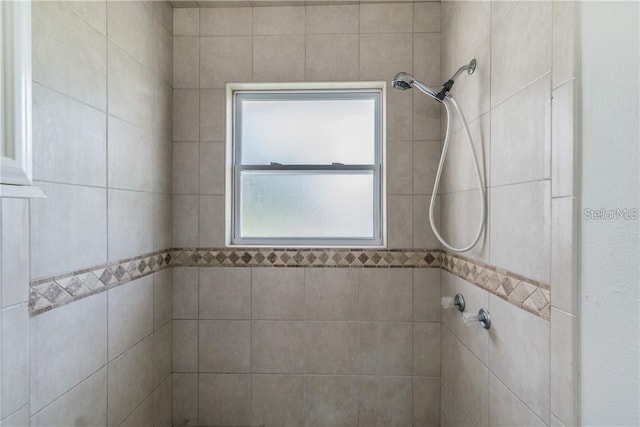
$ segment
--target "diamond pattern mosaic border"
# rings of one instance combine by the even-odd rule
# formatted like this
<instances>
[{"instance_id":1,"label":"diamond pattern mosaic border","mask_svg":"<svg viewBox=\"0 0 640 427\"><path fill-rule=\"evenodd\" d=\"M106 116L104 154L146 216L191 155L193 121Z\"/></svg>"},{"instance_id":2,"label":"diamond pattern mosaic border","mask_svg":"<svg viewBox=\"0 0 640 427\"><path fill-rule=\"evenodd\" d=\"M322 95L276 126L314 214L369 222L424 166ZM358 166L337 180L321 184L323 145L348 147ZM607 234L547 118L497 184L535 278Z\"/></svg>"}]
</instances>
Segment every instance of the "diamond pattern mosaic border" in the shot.
<instances>
[{"instance_id":1,"label":"diamond pattern mosaic border","mask_svg":"<svg viewBox=\"0 0 640 427\"><path fill-rule=\"evenodd\" d=\"M216 267L236 266L245 267L321 267L362 268L436 268L440 267L442 252L438 250L374 250L352 249L255 249L185 248L173 249L173 266Z\"/></svg>"},{"instance_id":2,"label":"diamond pattern mosaic border","mask_svg":"<svg viewBox=\"0 0 640 427\"><path fill-rule=\"evenodd\" d=\"M91 295L96 294L139 278L162 270L172 266L172 250L164 250L107 264L100 265L66 274L32 281L30 285L29 306L29 311L32 316L48 311L54 308Z\"/></svg>"},{"instance_id":3,"label":"diamond pattern mosaic border","mask_svg":"<svg viewBox=\"0 0 640 427\"><path fill-rule=\"evenodd\" d=\"M443 252L441 258L441 268L509 302L514 305L546 320L550 319L551 300L549 284L530 279L490 265L455 254Z\"/></svg>"},{"instance_id":4,"label":"diamond pattern mosaic border","mask_svg":"<svg viewBox=\"0 0 640 427\"><path fill-rule=\"evenodd\" d=\"M550 286L472 259L440 250L416 249L371 250L363 249L315 249L211 248L173 248L57 276L45 278L30 282L29 310L31 315L36 315L71 302L106 290L170 267L287 267L380 268L441 268L535 315L547 320L550 316Z\"/></svg>"}]
</instances>

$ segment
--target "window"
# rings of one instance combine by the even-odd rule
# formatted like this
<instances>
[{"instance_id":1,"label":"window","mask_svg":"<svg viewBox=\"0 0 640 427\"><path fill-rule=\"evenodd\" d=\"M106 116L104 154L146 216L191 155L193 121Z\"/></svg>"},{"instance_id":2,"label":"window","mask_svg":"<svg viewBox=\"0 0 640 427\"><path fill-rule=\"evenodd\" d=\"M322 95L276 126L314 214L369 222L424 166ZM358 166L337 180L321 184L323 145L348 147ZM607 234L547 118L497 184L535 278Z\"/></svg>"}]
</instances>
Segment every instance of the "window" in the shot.
<instances>
[{"instance_id":1,"label":"window","mask_svg":"<svg viewBox=\"0 0 640 427\"><path fill-rule=\"evenodd\" d=\"M31 59L31 4L27 1L0 1L0 197L44 197L42 190L31 186Z\"/></svg>"},{"instance_id":2,"label":"window","mask_svg":"<svg viewBox=\"0 0 640 427\"><path fill-rule=\"evenodd\" d=\"M227 89L227 244L231 246L362 247L382 247L385 241L384 158L384 83L355 83L334 83L262 84L228 84Z\"/></svg>"}]
</instances>

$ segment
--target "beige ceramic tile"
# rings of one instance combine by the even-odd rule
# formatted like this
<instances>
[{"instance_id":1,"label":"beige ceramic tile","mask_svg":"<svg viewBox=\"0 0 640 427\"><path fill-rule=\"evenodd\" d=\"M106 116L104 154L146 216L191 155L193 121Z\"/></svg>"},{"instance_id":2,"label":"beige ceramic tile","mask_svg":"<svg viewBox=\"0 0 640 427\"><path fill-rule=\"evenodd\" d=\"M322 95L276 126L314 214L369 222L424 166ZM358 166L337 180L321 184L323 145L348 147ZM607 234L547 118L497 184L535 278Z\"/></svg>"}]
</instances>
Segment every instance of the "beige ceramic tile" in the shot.
<instances>
[{"instance_id":1,"label":"beige ceramic tile","mask_svg":"<svg viewBox=\"0 0 640 427\"><path fill-rule=\"evenodd\" d=\"M198 352L199 372L239 373L251 371L251 344L252 338L250 321L243 321L233 320L229 321L215 320L200 320L199 325L199 347Z\"/></svg>"},{"instance_id":2,"label":"beige ceramic tile","mask_svg":"<svg viewBox=\"0 0 640 427\"><path fill-rule=\"evenodd\" d=\"M108 257L110 261L128 258L151 252L153 248L153 194L120 190L108 190Z\"/></svg>"},{"instance_id":3,"label":"beige ceramic tile","mask_svg":"<svg viewBox=\"0 0 640 427\"><path fill-rule=\"evenodd\" d=\"M493 109L491 115L491 162L494 166L491 170L491 185L496 186L545 179L550 178L551 125L550 77L547 76Z\"/></svg>"},{"instance_id":4,"label":"beige ceramic tile","mask_svg":"<svg viewBox=\"0 0 640 427\"><path fill-rule=\"evenodd\" d=\"M304 81L305 77L305 37L298 35L286 35L284 36L259 36L253 38L253 81Z\"/></svg>"},{"instance_id":5,"label":"beige ceramic tile","mask_svg":"<svg viewBox=\"0 0 640 427\"><path fill-rule=\"evenodd\" d=\"M549 322L533 315L516 307L496 296L490 296L490 311L492 319L491 333L492 337L489 344L489 368L500 380L542 420L548 420L549 413Z\"/></svg>"},{"instance_id":6,"label":"beige ceramic tile","mask_svg":"<svg viewBox=\"0 0 640 427\"><path fill-rule=\"evenodd\" d=\"M413 275L411 269L360 269L359 274L359 320L408 321L412 320Z\"/></svg>"},{"instance_id":7,"label":"beige ceramic tile","mask_svg":"<svg viewBox=\"0 0 640 427\"><path fill-rule=\"evenodd\" d=\"M144 6L142 2L107 2L107 32L109 39L141 63L149 70L153 70L153 48L154 40L153 17L151 11Z\"/></svg>"},{"instance_id":8,"label":"beige ceramic tile","mask_svg":"<svg viewBox=\"0 0 640 427\"><path fill-rule=\"evenodd\" d=\"M327 34L331 33L342 34L350 33L354 34L358 34L359 6L355 4L349 5L326 5L318 6L310 5L306 7L306 34Z\"/></svg>"},{"instance_id":9,"label":"beige ceramic tile","mask_svg":"<svg viewBox=\"0 0 640 427\"><path fill-rule=\"evenodd\" d=\"M119 425L148 397L153 390L153 364L146 362L153 359L153 338L149 336L109 364L108 375L108 425Z\"/></svg>"},{"instance_id":10,"label":"beige ceramic tile","mask_svg":"<svg viewBox=\"0 0 640 427\"><path fill-rule=\"evenodd\" d=\"M172 367L173 372L198 372L198 320L173 320L173 344Z\"/></svg>"},{"instance_id":11,"label":"beige ceramic tile","mask_svg":"<svg viewBox=\"0 0 640 427\"><path fill-rule=\"evenodd\" d=\"M517 3L509 13L508 18L499 22L492 33L491 53L491 82L491 99L492 105L496 105L508 97L516 93L522 88L551 70L551 49L552 17L551 2L515 2Z\"/></svg>"},{"instance_id":12,"label":"beige ceramic tile","mask_svg":"<svg viewBox=\"0 0 640 427\"><path fill-rule=\"evenodd\" d=\"M151 133L113 116L108 116L108 141L107 145L108 187L118 189L149 192L153 191L153 164L149 161L139 161L143 159L153 159L153 141Z\"/></svg>"},{"instance_id":13,"label":"beige ceramic tile","mask_svg":"<svg viewBox=\"0 0 640 427\"><path fill-rule=\"evenodd\" d=\"M413 35L413 58L414 77L423 83L431 85L437 88L442 83L440 73L440 51L441 41L439 33L417 33Z\"/></svg>"},{"instance_id":14,"label":"beige ceramic tile","mask_svg":"<svg viewBox=\"0 0 640 427\"><path fill-rule=\"evenodd\" d=\"M273 425L291 427L304 425L304 377L292 375L252 375L252 425Z\"/></svg>"},{"instance_id":15,"label":"beige ceramic tile","mask_svg":"<svg viewBox=\"0 0 640 427\"><path fill-rule=\"evenodd\" d=\"M491 213L489 224L491 232L490 242L491 263L495 265L537 280L548 282L550 277L550 265L551 205L550 188L549 181L539 181L535 182L492 188L490 194Z\"/></svg>"},{"instance_id":16,"label":"beige ceramic tile","mask_svg":"<svg viewBox=\"0 0 640 427\"><path fill-rule=\"evenodd\" d=\"M436 377L440 377L440 354L441 328L440 323L421 323L414 323L413 330L413 359L414 361L413 374L419 376Z\"/></svg>"},{"instance_id":17,"label":"beige ceramic tile","mask_svg":"<svg viewBox=\"0 0 640 427\"><path fill-rule=\"evenodd\" d=\"M108 342L109 360L112 360L153 332L153 276L146 276L121 286L108 290Z\"/></svg>"},{"instance_id":18,"label":"beige ceramic tile","mask_svg":"<svg viewBox=\"0 0 640 427\"><path fill-rule=\"evenodd\" d=\"M305 376L305 412L306 426L317 427L329 425L343 427L355 427L358 423L357 388L357 377L343 376L321 376Z\"/></svg>"},{"instance_id":19,"label":"beige ceramic tile","mask_svg":"<svg viewBox=\"0 0 640 427\"><path fill-rule=\"evenodd\" d=\"M199 141L199 91L192 89L175 89L173 93L173 141Z\"/></svg>"},{"instance_id":20,"label":"beige ceramic tile","mask_svg":"<svg viewBox=\"0 0 640 427\"><path fill-rule=\"evenodd\" d=\"M33 125L32 129L33 153L33 177L37 180L85 185L104 186L106 174L105 168L106 144L106 116L103 112L48 89L35 82L32 87L33 93Z\"/></svg>"},{"instance_id":21,"label":"beige ceramic tile","mask_svg":"<svg viewBox=\"0 0 640 427\"><path fill-rule=\"evenodd\" d=\"M365 80L381 80L390 81L396 73L403 71L411 73L413 68L412 66L413 58L413 42L411 34L369 34L371 35L360 35L360 45L359 78Z\"/></svg>"},{"instance_id":22,"label":"beige ceramic tile","mask_svg":"<svg viewBox=\"0 0 640 427\"><path fill-rule=\"evenodd\" d=\"M304 269L285 269L253 268L252 273L252 315L254 319L303 319L304 315Z\"/></svg>"},{"instance_id":23,"label":"beige ceramic tile","mask_svg":"<svg viewBox=\"0 0 640 427\"><path fill-rule=\"evenodd\" d=\"M135 410L121 425L123 427L129 427L146 426L153 425L154 410L153 401L153 395L151 395L139 406Z\"/></svg>"},{"instance_id":24,"label":"beige ceramic tile","mask_svg":"<svg viewBox=\"0 0 640 427\"><path fill-rule=\"evenodd\" d=\"M199 378L199 420L204 425L251 425L251 376L231 374L225 375L201 374Z\"/></svg>"},{"instance_id":25,"label":"beige ceramic tile","mask_svg":"<svg viewBox=\"0 0 640 427\"><path fill-rule=\"evenodd\" d=\"M61 2L35 2L32 11L32 27L38 29L33 36L32 58L33 64L33 79L40 84L66 94L73 98L105 111L107 101L107 92L106 77L107 73L105 37L87 23L79 16Z\"/></svg>"},{"instance_id":26,"label":"beige ceramic tile","mask_svg":"<svg viewBox=\"0 0 640 427\"><path fill-rule=\"evenodd\" d=\"M577 205L578 201L574 198L553 198L552 204L551 247L551 297L554 306L568 313L577 314L578 310L577 303L578 272L577 221L578 209Z\"/></svg>"},{"instance_id":27,"label":"beige ceramic tile","mask_svg":"<svg viewBox=\"0 0 640 427\"><path fill-rule=\"evenodd\" d=\"M413 356L411 351L412 333L412 323L405 323L377 322L373 323L360 323L359 339L360 343L360 374L411 375L413 368Z\"/></svg>"},{"instance_id":28,"label":"beige ceramic tile","mask_svg":"<svg viewBox=\"0 0 640 427\"><path fill-rule=\"evenodd\" d=\"M414 291L413 292L413 320L417 321L440 322L441 317L440 306L441 270L438 268L418 268L413 270Z\"/></svg>"},{"instance_id":29,"label":"beige ceramic tile","mask_svg":"<svg viewBox=\"0 0 640 427\"><path fill-rule=\"evenodd\" d=\"M574 82L570 82L553 90L552 103L552 128L551 145L552 149L551 162L552 197L564 197L577 195L579 182L577 177L579 148L577 124L578 120L578 113L577 90Z\"/></svg>"},{"instance_id":30,"label":"beige ceramic tile","mask_svg":"<svg viewBox=\"0 0 640 427\"><path fill-rule=\"evenodd\" d=\"M198 208L199 204L198 196L176 196L173 196L173 245L177 247L198 247L198 218L199 212Z\"/></svg>"},{"instance_id":31,"label":"beige ceramic tile","mask_svg":"<svg viewBox=\"0 0 640 427\"><path fill-rule=\"evenodd\" d=\"M41 183L37 184L48 197L45 199L31 200L30 207L31 278L35 279L51 275L65 273L89 266L101 264L107 262L107 237L106 232L107 200L106 191L99 188ZM65 250L60 251L60 242L64 242Z\"/></svg>"},{"instance_id":32,"label":"beige ceramic tile","mask_svg":"<svg viewBox=\"0 0 640 427\"><path fill-rule=\"evenodd\" d=\"M360 33L402 33L411 32L413 27L413 5L409 3L395 4L388 3L370 4L364 4L360 5Z\"/></svg>"},{"instance_id":33,"label":"beige ceramic tile","mask_svg":"<svg viewBox=\"0 0 640 427\"><path fill-rule=\"evenodd\" d=\"M253 9L253 35L271 35L294 34L305 34L305 7L261 7Z\"/></svg>"},{"instance_id":34,"label":"beige ceramic tile","mask_svg":"<svg viewBox=\"0 0 640 427\"><path fill-rule=\"evenodd\" d=\"M251 353L252 371L258 373L305 373L305 353L306 331L304 322L274 321L253 321L251 340L252 351Z\"/></svg>"},{"instance_id":35,"label":"beige ceramic tile","mask_svg":"<svg viewBox=\"0 0 640 427\"><path fill-rule=\"evenodd\" d=\"M441 6L439 2L414 2L413 19L413 29L414 33L419 33L423 32L430 33L440 33L441 11Z\"/></svg>"},{"instance_id":36,"label":"beige ceramic tile","mask_svg":"<svg viewBox=\"0 0 640 427\"><path fill-rule=\"evenodd\" d=\"M173 177L173 194L198 194L199 186L199 143L185 143L174 143L172 159L173 163L172 167Z\"/></svg>"},{"instance_id":37,"label":"beige ceramic tile","mask_svg":"<svg viewBox=\"0 0 640 427\"><path fill-rule=\"evenodd\" d=\"M224 143L200 143L200 194L213 194L220 195L224 194L225 188L225 147Z\"/></svg>"},{"instance_id":38,"label":"beige ceramic tile","mask_svg":"<svg viewBox=\"0 0 640 427\"><path fill-rule=\"evenodd\" d=\"M200 84L199 80L200 78L200 52L199 37L183 37L173 37L173 87L177 89L192 88L198 88Z\"/></svg>"},{"instance_id":39,"label":"beige ceramic tile","mask_svg":"<svg viewBox=\"0 0 640 427\"><path fill-rule=\"evenodd\" d=\"M175 267L173 270L173 319L198 319L198 269L187 267Z\"/></svg>"},{"instance_id":40,"label":"beige ceramic tile","mask_svg":"<svg viewBox=\"0 0 640 427\"><path fill-rule=\"evenodd\" d=\"M200 268L199 279L199 319L251 319L251 269L247 268Z\"/></svg>"},{"instance_id":41,"label":"beige ceramic tile","mask_svg":"<svg viewBox=\"0 0 640 427\"><path fill-rule=\"evenodd\" d=\"M2 417L18 410L29 402L29 321L28 308L26 302L1 310L1 343L4 350L2 354L1 367L3 375L0 380L2 412Z\"/></svg>"},{"instance_id":42,"label":"beige ceramic tile","mask_svg":"<svg viewBox=\"0 0 640 427\"><path fill-rule=\"evenodd\" d=\"M55 425L73 425L74 422L79 419L85 420L88 425L106 425L107 421L107 368L103 367L53 403L32 417L30 425L41 427ZM17 424L8 423L7 426L12 426Z\"/></svg>"},{"instance_id":43,"label":"beige ceramic tile","mask_svg":"<svg viewBox=\"0 0 640 427\"><path fill-rule=\"evenodd\" d=\"M413 161L414 157L413 146L413 142L409 141L398 141L387 143L387 194L413 194Z\"/></svg>"},{"instance_id":44,"label":"beige ceramic tile","mask_svg":"<svg viewBox=\"0 0 640 427\"><path fill-rule=\"evenodd\" d=\"M24 199L2 199L0 234L2 236L1 251L0 277L2 281L1 298L1 307L6 308L27 301L29 297L29 254L30 250L29 243L29 201Z\"/></svg>"},{"instance_id":45,"label":"beige ceramic tile","mask_svg":"<svg viewBox=\"0 0 640 427\"><path fill-rule=\"evenodd\" d=\"M442 333L442 372L441 405L442 425L464 425L489 426L488 408L489 404L489 397L486 392L489 386L488 381L489 372L486 366L471 353L447 328L443 326Z\"/></svg>"},{"instance_id":46,"label":"beige ceramic tile","mask_svg":"<svg viewBox=\"0 0 640 427\"><path fill-rule=\"evenodd\" d=\"M396 195L392 195L387 198L388 207L387 208L388 215L387 219L388 235L388 248L410 248L413 242L413 200L412 196Z\"/></svg>"},{"instance_id":47,"label":"beige ceramic tile","mask_svg":"<svg viewBox=\"0 0 640 427\"><path fill-rule=\"evenodd\" d=\"M542 427L548 425L540 419L520 400L496 377L492 373L489 376L489 417L490 425L495 426L507 427L512 426L523 426Z\"/></svg>"},{"instance_id":48,"label":"beige ceramic tile","mask_svg":"<svg viewBox=\"0 0 640 427\"><path fill-rule=\"evenodd\" d=\"M199 238L198 243L200 247L223 247L225 244L225 226L224 222L225 214L225 203L224 196L201 196L199 203Z\"/></svg>"},{"instance_id":49,"label":"beige ceramic tile","mask_svg":"<svg viewBox=\"0 0 640 427\"><path fill-rule=\"evenodd\" d=\"M173 11L173 36L195 36L199 35L199 16L200 8L175 8Z\"/></svg>"},{"instance_id":50,"label":"beige ceramic tile","mask_svg":"<svg viewBox=\"0 0 640 427\"><path fill-rule=\"evenodd\" d=\"M198 374L183 374L173 373L173 425L198 425Z\"/></svg>"},{"instance_id":51,"label":"beige ceramic tile","mask_svg":"<svg viewBox=\"0 0 640 427\"><path fill-rule=\"evenodd\" d=\"M173 331L172 322L167 322L163 327L154 333L154 387L158 387L161 383L169 378L172 372L172 359Z\"/></svg>"},{"instance_id":52,"label":"beige ceramic tile","mask_svg":"<svg viewBox=\"0 0 640 427\"><path fill-rule=\"evenodd\" d=\"M159 79L155 77L154 92L154 131L156 135L164 140L171 140L173 132L173 91L172 87Z\"/></svg>"},{"instance_id":53,"label":"beige ceramic tile","mask_svg":"<svg viewBox=\"0 0 640 427\"><path fill-rule=\"evenodd\" d=\"M358 316L358 272L352 269L310 268L305 270L305 318L316 320L356 320Z\"/></svg>"},{"instance_id":54,"label":"beige ceramic tile","mask_svg":"<svg viewBox=\"0 0 640 427\"><path fill-rule=\"evenodd\" d=\"M358 380L358 392L359 426L382 427L395 427L412 425L412 390L411 377L372 377L360 376Z\"/></svg>"},{"instance_id":55,"label":"beige ceramic tile","mask_svg":"<svg viewBox=\"0 0 640 427\"><path fill-rule=\"evenodd\" d=\"M440 378L433 378L413 377L413 419L414 425L429 427L435 427L440 426Z\"/></svg>"},{"instance_id":56,"label":"beige ceramic tile","mask_svg":"<svg viewBox=\"0 0 640 427\"><path fill-rule=\"evenodd\" d=\"M106 13L107 1L64 1L63 3L70 8L87 21L87 22L101 33L106 34L107 17Z\"/></svg>"},{"instance_id":57,"label":"beige ceramic tile","mask_svg":"<svg viewBox=\"0 0 640 427\"><path fill-rule=\"evenodd\" d=\"M357 80L358 74L358 35L311 35L306 37L306 80L311 81L327 81Z\"/></svg>"},{"instance_id":58,"label":"beige ceramic tile","mask_svg":"<svg viewBox=\"0 0 640 427\"><path fill-rule=\"evenodd\" d=\"M200 95L200 137L201 141L216 141L220 142L224 141L226 136L225 132L226 122L226 94L224 90L219 89L213 90L201 90Z\"/></svg>"},{"instance_id":59,"label":"beige ceramic tile","mask_svg":"<svg viewBox=\"0 0 640 427\"><path fill-rule=\"evenodd\" d=\"M173 36L171 32L165 28L156 17L154 20L154 46L155 66L154 71L155 75L159 80L168 85L172 84L173 78L173 68L174 64L173 49Z\"/></svg>"},{"instance_id":60,"label":"beige ceramic tile","mask_svg":"<svg viewBox=\"0 0 640 427\"><path fill-rule=\"evenodd\" d=\"M235 7L231 8L204 8L200 10L200 34L203 36L221 36L244 35L252 35L252 9L244 7Z\"/></svg>"},{"instance_id":61,"label":"beige ceramic tile","mask_svg":"<svg viewBox=\"0 0 640 427\"><path fill-rule=\"evenodd\" d=\"M251 81L252 77L252 37L203 37L200 41L200 88L224 88L227 82L244 82Z\"/></svg>"},{"instance_id":62,"label":"beige ceramic tile","mask_svg":"<svg viewBox=\"0 0 640 427\"><path fill-rule=\"evenodd\" d=\"M552 307L551 311L550 334L550 411L566 426L576 425L578 420L578 342L578 322L577 318Z\"/></svg>"},{"instance_id":63,"label":"beige ceramic tile","mask_svg":"<svg viewBox=\"0 0 640 427\"><path fill-rule=\"evenodd\" d=\"M153 279L154 299L154 330L158 329L172 319L173 299L173 269L165 269L152 275Z\"/></svg>"},{"instance_id":64,"label":"beige ceramic tile","mask_svg":"<svg viewBox=\"0 0 640 427\"><path fill-rule=\"evenodd\" d=\"M553 39L552 44L553 57L552 62L553 88L578 76L578 69L579 65L578 52L579 35L578 24L579 3L573 1L567 2L557 1L552 4Z\"/></svg>"},{"instance_id":65,"label":"beige ceramic tile","mask_svg":"<svg viewBox=\"0 0 640 427\"><path fill-rule=\"evenodd\" d=\"M173 416L173 379L171 375L163 381L161 385L154 390L154 413L155 425L165 427L173 426L172 414Z\"/></svg>"},{"instance_id":66,"label":"beige ceramic tile","mask_svg":"<svg viewBox=\"0 0 640 427\"><path fill-rule=\"evenodd\" d=\"M358 370L358 324L354 322L305 322L307 342L306 347L306 372L313 374L356 374Z\"/></svg>"},{"instance_id":67,"label":"beige ceramic tile","mask_svg":"<svg viewBox=\"0 0 640 427\"><path fill-rule=\"evenodd\" d=\"M108 45L108 112L111 114L145 129L153 129L154 82L152 74L137 61L111 41Z\"/></svg>"}]
</instances>

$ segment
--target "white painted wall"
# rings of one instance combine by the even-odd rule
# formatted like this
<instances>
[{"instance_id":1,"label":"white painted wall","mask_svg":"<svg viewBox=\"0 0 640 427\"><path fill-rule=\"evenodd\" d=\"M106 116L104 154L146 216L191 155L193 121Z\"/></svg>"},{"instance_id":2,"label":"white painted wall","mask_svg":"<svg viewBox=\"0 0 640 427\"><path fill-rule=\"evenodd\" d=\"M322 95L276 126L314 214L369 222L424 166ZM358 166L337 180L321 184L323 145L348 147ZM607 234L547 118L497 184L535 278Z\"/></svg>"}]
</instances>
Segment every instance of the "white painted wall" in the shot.
<instances>
[{"instance_id":1,"label":"white painted wall","mask_svg":"<svg viewBox=\"0 0 640 427\"><path fill-rule=\"evenodd\" d=\"M580 316L581 382L581 423L586 426L639 426L640 422L639 342L640 338L639 281L639 221L621 220L611 221L582 219ZM640 136L639 31L639 2L583 2L581 9L582 100L582 165L583 169L582 208L640 208L639 195Z\"/></svg>"}]
</instances>

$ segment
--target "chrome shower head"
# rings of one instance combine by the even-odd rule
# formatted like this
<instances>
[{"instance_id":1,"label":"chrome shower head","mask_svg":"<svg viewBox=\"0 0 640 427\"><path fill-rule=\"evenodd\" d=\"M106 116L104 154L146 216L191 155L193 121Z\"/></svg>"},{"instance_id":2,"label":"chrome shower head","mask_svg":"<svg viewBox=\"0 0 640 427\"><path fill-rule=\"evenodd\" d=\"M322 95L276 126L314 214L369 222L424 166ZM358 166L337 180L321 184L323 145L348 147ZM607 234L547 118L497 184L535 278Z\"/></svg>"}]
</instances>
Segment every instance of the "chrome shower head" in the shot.
<instances>
[{"instance_id":1,"label":"chrome shower head","mask_svg":"<svg viewBox=\"0 0 640 427\"><path fill-rule=\"evenodd\" d=\"M436 99L437 99L437 93L432 89L426 85L416 80L409 74L405 72L399 72L394 78L392 82L392 86L396 89L401 90L406 90L415 87L424 93Z\"/></svg>"},{"instance_id":2,"label":"chrome shower head","mask_svg":"<svg viewBox=\"0 0 640 427\"><path fill-rule=\"evenodd\" d=\"M399 72L394 78L392 82L392 86L396 89L401 90L405 90L410 89L412 84L414 81L413 77L409 74L404 72Z\"/></svg>"}]
</instances>

